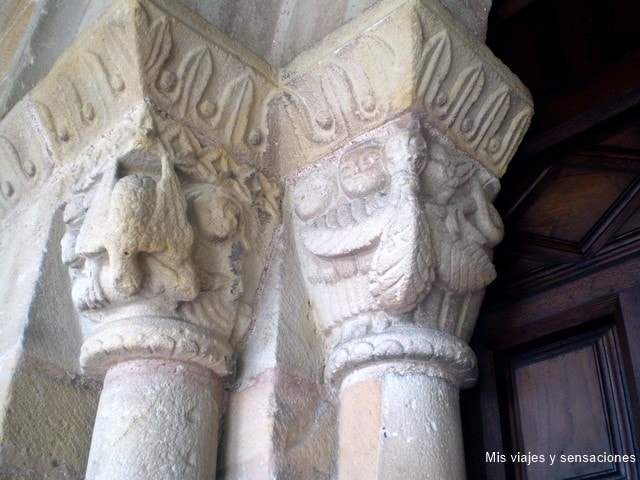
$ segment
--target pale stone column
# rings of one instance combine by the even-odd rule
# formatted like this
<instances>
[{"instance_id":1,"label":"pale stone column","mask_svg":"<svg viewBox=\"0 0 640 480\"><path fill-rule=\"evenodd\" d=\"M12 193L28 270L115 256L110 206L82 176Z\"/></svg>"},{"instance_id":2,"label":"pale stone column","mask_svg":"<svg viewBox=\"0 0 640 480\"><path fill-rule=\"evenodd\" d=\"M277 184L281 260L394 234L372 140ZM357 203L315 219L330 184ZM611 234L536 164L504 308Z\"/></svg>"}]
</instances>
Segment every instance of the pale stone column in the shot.
<instances>
[{"instance_id":1,"label":"pale stone column","mask_svg":"<svg viewBox=\"0 0 640 480\"><path fill-rule=\"evenodd\" d=\"M106 375L93 433L93 439L86 479L141 478L210 479L215 477L219 419L223 403L222 380L206 368L188 363L162 360L133 360L117 364L109 369Z\"/></svg>"},{"instance_id":2,"label":"pale stone column","mask_svg":"<svg viewBox=\"0 0 640 480\"><path fill-rule=\"evenodd\" d=\"M276 211L257 213L258 206L272 201L275 206L278 189L253 169L240 166L219 147L203 147L187 129L154 113L145 103L120 122L113 131L98 142L91 151L95 164L90 177L77 179L63 214L67 229L62 241L63 259L70 269L73 302L85 321L85 338L79 359L85 374L105 378L97 413L87 471L87 479L207 479L215 477L219 421L223 406L223 379L233 373L233 346L243 336L250 321L242 287L249 278L244 260L254 242L251 233L268 227L277 217ZM251 187L249 178L261 180Z\"/></svg>"},{"instance_id":3,"label":"pale stone column","mask_svg":"<svg viewBox=\"0 0 640 480\"><path fill-rule=\"evenodd\" d=\"M412 479L457 480L465 478L458 391L473 384L477 375L475 357L468 345L486 287L495 277L491 250L502 238L502 222L491 203L499 189L499 181L528 126L533 112L530 94L482 44L483 16L468 15L463 4L479 13L488 7L484 2L405 1L389 12L372 9L360 19L367 27L350 36L344 35L342 46L329 54L324 46L322 62L296 61L286 68L292 93L283 103L291 123L283 122L282 135L292 142L291 154L306 156L291 177L297 247L315 320L326 339L326 378L339 392L338 479Z\"/></svg>"},{"instance_id":4,"label":"pale stone column","mask_svg":"<svg viewBox=\"0 0 640 480\"><path fill-rule=\"evenodd\" d=\"M301 258L307 274L309 292L317 305L319 325L327 336L328 354L325 376L340 389L338 479L463 479L464 463L458 401L458 390L472 385L476 376L476 358L467 343L486 286L495 276L490 249L501 239L502 223L490 203L498 188L495 177L471 158L458 154L410 114L377 129L346 148L299 182L293 193Z\"/></svg>"},{"instance_id":5,"label":"pale stone column","mask_svg":"<svg viewBox=\"0 0 640 480\"><path fill-rule=\"evenodd\" d=\"M463 447L459 408L459 389L470 386L475 378L475 358L469 347L452 336L424 328L400 327L366 340L378 350L364 355L363 343L350 345L351 356L341 367L350 370L340 383L340 404L338 470L340 479L407 479L418 480L465 479ZM405 349L413 352L401 352L401 343Z\"/></svg>"}]
</instances>

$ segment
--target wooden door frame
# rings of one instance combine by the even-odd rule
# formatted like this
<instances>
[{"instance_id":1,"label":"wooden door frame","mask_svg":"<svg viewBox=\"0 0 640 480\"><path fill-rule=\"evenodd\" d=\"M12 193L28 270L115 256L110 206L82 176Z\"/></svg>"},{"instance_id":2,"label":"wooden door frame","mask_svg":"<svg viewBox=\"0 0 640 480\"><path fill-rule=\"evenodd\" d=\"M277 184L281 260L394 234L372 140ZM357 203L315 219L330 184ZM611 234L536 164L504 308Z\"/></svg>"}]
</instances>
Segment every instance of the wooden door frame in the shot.
<instances>
[{"instance_id":1,"label":"wooden door frame","mask_svg":"<svg viewBox=\"0 0 640 480\"><path fill-rule=\"evenodd\" d=\"M509 433L504 430L510 423L509 407L500 398L504 392L505 373L502 364L505 353L551 336L586 327L605 317L611 318L620 350L620 358L630 405L631 436L637 451L640 446L640 254L613 265L566 281L553 287L483 313L472 345L478 358L480 373L478 384L471 390L462 394L462 409L469 479L507 480L515 477L514 467L508 464L485 462L484 452L508 452Z\"/></svg>"}]
</instances>

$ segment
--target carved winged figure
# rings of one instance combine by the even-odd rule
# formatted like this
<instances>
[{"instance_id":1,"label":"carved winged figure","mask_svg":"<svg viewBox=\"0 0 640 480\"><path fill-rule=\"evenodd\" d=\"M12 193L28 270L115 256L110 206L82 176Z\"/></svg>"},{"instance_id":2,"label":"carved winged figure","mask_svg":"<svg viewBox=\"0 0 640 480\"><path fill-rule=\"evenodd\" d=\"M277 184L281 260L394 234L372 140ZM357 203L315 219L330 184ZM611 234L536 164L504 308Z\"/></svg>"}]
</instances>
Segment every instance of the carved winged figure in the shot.
<instances>
[{"instance_id":1,"label":"carved winged figure","mask_svg":"<svg viewBox=\"0 0 640 480\"><path fill-rule=\"evenodd\" d=\"M383 323L412 310L425 297L435 279L430 230L419 201L419 175L426 161L426 143L417 124L403 129L398 129L388 138L377 138L360 143L346 150L339 160L336 177L324 171L316 172L300 183L294 192L294 203L298 217L305 223L300 230L300 236L307 252L311 268L309 280L320 295L328 295L328 302L334 305L335 318L328 322L328 327L347 319L356 319L362 314L377 311L385 313Z\"/></svg>"},{"instance_id":2,"label":"carved winged figure","mask_svg":"<svg viewBox=\"0 0 640 480\"><path fill-rule=\"evenodd\" d=\"M457 327L480 302L483 289L496 277L490 249L501 240L502 233L500 218L490 202L497 192L498 181L467 157L443 145L434 136L427 155L427 144L419 123L389 126L387 136L366 140L346 150L340 158L335 171L330 168L319 169L298 183L293 196L295 210L302 224L298 234L304 246L303 259L307 267L311 293L326 306L322 318L323 326L337 343L395 323L414 322L459 334Z\"/></svg>"},{"instance_id":3,"label":"carved winged figure","mask_svg":"<svg viewBox=\"0 0 640 480\"><path fill-rule=\"evenodd\" d=\"M373 258L369 274L371 291L374 297L384 309L396 313L412 310L424 297L428 292L434 279L434 271L431 250L431 234L430 229L418 200L418 194L420 189L419 174L425 165L426 143L420 133L415 131L415 127L407 131L401 132L384 146L391 176L390 199L389 207L393 213L382 231L379 245Z\"/></svg>"}]
</instances>

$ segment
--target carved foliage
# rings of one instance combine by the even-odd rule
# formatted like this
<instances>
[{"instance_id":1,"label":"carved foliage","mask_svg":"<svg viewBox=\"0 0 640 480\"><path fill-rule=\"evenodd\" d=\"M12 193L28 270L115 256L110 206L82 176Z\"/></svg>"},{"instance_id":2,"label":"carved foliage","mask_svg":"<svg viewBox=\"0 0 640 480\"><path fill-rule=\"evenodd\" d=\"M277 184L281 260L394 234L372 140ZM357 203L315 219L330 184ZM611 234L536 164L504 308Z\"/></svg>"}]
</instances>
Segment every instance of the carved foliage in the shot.
<instances>
[{"instance_id":1,"label":"carved foliage","mask_svg":"<svg viewBox=\"0 0 640 480\"><path fill-rule=\"evenodd\" d=\"M318 70L312 70L290 80L281 101L284 105L283 116L289 118L291 127L303 139L312 143L326 144L346 139L361 131L363 127L384 118L389 108L384 97L389 86L385 80L391 75L390 69L399 59L393 48L384 38L392 33L385 30L384 32L371 31L357 37L335 53L332 57L319 63ZM354 55L358 60L354 62Z\"/></svg>"},{"instance_id":2,"label":"carved foliage","mask_svg":"<svg viewBox=\"0 0 640 480\"><path fill-rule=\"evenodd\" d=\"M497 180L468 158L449 152L433 138L428 149L418 123L408 125L389 125L386 130L387 135L368 139L344 151L337 163L316 170L301 180L294 189L293 200L298 219L298 236L303 247L301 253L312 295L320 305L323 328L330 331L339 326L341 331L332 341L338 343L396 323L414 322L424 325L424 308L439 310L434 315L441 314L445 304L431 305L432 292L447 295L448 301L458 304L470 295L480 294L496 275L491 260L491 248L501 239L502 225L490 202L497 191ZM459 334L456 328L430 322L433 327Z\"/></svg>"},{"instance_id":3,"label":"carved foliage","mask_svg":"<svg viewBox=\"0 0 640 480\"><path fill-rule=\"evenodd\" d=\"M48 138L49 146L55 160L61 163L69 158L74 158L85 147L87 138L97 137L131 106L130 101L140 95L139 82L135 75L137 63L134 38L134 27L123 12L117 10L113 17L101 22L93 32L85 32L78 49L71 49L62 56L54 66L46 80L33 91L31 98L36 114Z\"/></svg>"},{"instance_id":4,"label":"carved foliage","mask_svg":"<svg viewBox=\"0 0 640 480\"><path fill-rule=\"evenodd\" d=\"M35 164L28 158L22 158L13 142L5 136L0 135L0 165L2 165L0 176L0 218L2 218L12 204L18 201L21 196L23 190L30 189L35 180L35 177L37 172Z\"/></svg>"},{"instance_id":5,"label":"carved foliage","mask_svg":"<svg viewBox=\"0 0 640 480\"><path fill-rule=\"evenodd\" d=\"M408 2L383 20L375 23L326 57L307 68L285 72L288 88L282 102L285 106L284 112L290 119L291 141L299 144L300 155L308 157L309 147L320 157L354 136L377 127L391 113L400 113L412 108L423 110L430 124L451 139L457 147L481 163L499 177L503 174L533 115L532 102L523 86L483 45L451 22L448 14L435 2Z\"/></svg>"},{"instance_id":6,"label":"carved foliage","mask_svg":"<svg viewBox=\"0 0 640 480\"><path fill-rule=\"evenodd\" d=\"M83 315L104 324L132 317L179 317L213 332L220 341L229 342L238 315L247 315L246 307L242 307L244 259L259 229L278 219L279 189L260 173L238 164L222 149L202 146L191 132L177 124L158 117L144 104L108 137L101 141L92 152L96 166L93 172L76 185L76 196L69 201L65 210L66 234L63 240L63 259L70 268L75 304Z\"/></svg>"},{"instance_id":7,"label":"carved foliage","mask_svg":"<svg viewBox=\"0 0 640 480\"><path fill-rule=\"evenodd\" d=\"M41 137L32 124L27 107L27 102L22 101L0 122L0 219L6 215L19 201L38 188L48 176L51 168Z\"/></svg>"}]
</instances>

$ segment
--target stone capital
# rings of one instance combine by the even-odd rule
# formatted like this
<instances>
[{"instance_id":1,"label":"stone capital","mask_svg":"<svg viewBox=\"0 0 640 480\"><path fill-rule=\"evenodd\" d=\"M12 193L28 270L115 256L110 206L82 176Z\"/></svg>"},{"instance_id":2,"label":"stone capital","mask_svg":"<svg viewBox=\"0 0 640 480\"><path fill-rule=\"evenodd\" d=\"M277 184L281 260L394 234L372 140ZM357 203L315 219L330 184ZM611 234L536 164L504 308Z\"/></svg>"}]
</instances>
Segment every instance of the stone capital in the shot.
<instances>
[{"instance_id":1,"label":"stone capital","mask_svg":"<svg viewBox=\"0 0 640 480\"><path fill-rule=\"evenodd\" d=\"M102 374L114 363L142 357L174 359L202 364L225 376L232 370L232 345L242 338L250 322L250 302L265 258L263 252L255 252L252 266L245 268L245 259L253 252L257 236L272 231L279 218L279 187L251 167L240 165L222 148L202 145L189 129L174 121L165 118L153 107L143 102L77 160L83 175L77 175L64 210L66 233L62 241L63 259L71 274L73 300L81 316L87 319L89 335L82 348L81 362L87 373Z\"/></svg>"},{"instance_id":2,"label":"stone capital","mask_svg":"<svg viewBox=\"0 0 640 480\"><path fill-rule=\"evenodd\" d=\"M491 203L500 188L496 176L481 163L453 148L428 121L415 114L408 114L367 133L300 175L291 193L300 258L314 305L319 326L327 337L329 356L326 375L340 378L348 369L375 363L420 363L444 369L449 364L451 382L460 386L468 385L475 368L472 353L464 343L469 340L486 286L496 277L491 260L493 247L502 239L502 222ZM456 365L461 355L465 357L466 373L461 373Z\"/></svg>"}]
</instances>

